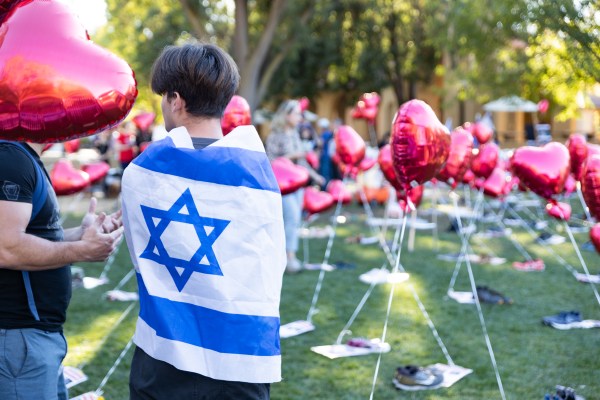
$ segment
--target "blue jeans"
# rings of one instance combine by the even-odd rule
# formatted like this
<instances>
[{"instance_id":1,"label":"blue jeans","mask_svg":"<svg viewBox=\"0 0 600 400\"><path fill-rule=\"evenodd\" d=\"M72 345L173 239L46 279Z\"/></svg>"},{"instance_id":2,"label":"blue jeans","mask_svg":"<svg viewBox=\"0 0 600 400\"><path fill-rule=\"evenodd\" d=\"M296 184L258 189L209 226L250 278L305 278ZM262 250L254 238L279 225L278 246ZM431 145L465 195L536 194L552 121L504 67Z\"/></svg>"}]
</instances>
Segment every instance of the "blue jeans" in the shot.
<instances>
[{"instance_id":1,"label":"blue jeans","mask_svg":"<svg viewBox=\"0 0 600 400\"><path fill-rule=\"evenodd\" d=\"M286 250L288 252L296 252L298 248L299 242L298 231L301 226L304 193L304 189L300 189L295 192L282 196L284 228L285 232Z\"/></svg>"},{"instance_id":2,"label":"blue jeans","mask_svg":"<svg viewBox=\"0 0 600 400\"><path fill-rule=\"evenodd\" d=\"M61 332L49 332L31 328L24 329L0 329L0 399L5 400L67 400L68 396L63 377L61 364L66 354L67 348L66 340Z\"/></svg>"}]
</instances>

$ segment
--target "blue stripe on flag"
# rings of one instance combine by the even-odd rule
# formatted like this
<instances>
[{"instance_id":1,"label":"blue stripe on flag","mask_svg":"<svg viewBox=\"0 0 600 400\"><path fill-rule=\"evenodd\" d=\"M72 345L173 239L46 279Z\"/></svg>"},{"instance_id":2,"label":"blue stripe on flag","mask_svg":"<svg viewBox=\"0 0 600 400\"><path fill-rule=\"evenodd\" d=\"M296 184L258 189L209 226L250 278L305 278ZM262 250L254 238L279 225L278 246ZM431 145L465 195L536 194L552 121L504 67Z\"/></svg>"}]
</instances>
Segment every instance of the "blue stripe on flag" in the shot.
<instances>
[{"instance_id":1,"label":"blue stripe on flag","mask_svg":"<svg viewBox=\"0 0 600 400\"><path fill-rule=\"evenodd\" d=\"M208 146L201 150L174 147L172 139L168 137L160 141L152 143L149 147L134 160L134 164L138 165L148 170L194 180L232 186L240 186L271 191L279 193L279 188L270 163L265 153L238 148L213 146ZM220 165L216 169L215 165Z\"/></svg>"},{"instance_id":2,"label":"blue stripe on flag","mask_svg":"<svg viewBox=\"0 0 600 400\"><path fill-rule=\"evenodd\" d=\"M259 356L273 356L280 355L280 341L279 337L280 319L276 317L257 316L237 314L230 314L187 303L173 301L150 295L147 290L141 276L137 274L140 299L140 316L156 333L160 337L189 344L223 353Z\"/></svg>"}]
</instances>

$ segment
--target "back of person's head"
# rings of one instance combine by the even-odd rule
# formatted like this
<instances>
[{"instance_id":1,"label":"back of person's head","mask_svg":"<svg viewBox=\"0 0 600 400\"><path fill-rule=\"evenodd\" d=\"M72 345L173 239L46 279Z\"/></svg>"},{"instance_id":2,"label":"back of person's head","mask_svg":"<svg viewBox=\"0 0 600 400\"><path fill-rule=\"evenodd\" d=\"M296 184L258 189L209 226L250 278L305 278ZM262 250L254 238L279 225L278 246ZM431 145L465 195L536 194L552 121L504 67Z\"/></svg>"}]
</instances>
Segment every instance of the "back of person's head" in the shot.
<instances>
[{"instance_id":1,"label":"back of person's head","mask_svg":"<svg viewBox=\"0 0 600 400\"><path fill-rule=\"evenodd\" d=\"M296 110L300 108L300 102L297 100L291 99L293 100L287 100L281 103L274 115L272 119L271 126L272 131L281 132L285 130L287 122L287 116Z\"/></svg>"},{"instance_id":2,"label":"back of person's head","mask_svg":"<svg viewBox=\"0 0 600 400\"><path fill-rule=\"evenodd\" d=\"M196 44L186 44L182 46L167 46L154 63L151 74L151 86L154 93L171 97L177 92L186 103L186 111L193 116L202 117L221 118L226 107L238 88L240 78L237 66L231 57L219 47L211 44L200 43Z\"/></svg>"}]
</instances>

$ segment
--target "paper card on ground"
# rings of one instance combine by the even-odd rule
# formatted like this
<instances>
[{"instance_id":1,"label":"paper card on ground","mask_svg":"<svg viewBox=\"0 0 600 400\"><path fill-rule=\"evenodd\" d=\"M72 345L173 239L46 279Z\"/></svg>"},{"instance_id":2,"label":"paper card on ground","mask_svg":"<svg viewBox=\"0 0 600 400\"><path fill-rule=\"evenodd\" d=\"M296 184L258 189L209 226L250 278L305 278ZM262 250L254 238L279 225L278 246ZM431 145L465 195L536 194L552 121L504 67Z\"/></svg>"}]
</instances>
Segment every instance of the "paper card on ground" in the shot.
<instances>
[{"instance_id":1,"label":"paper card on ground","mask_svg":"<svg viewBox=\"0 0 600 400\"><path fill-rule=\"evenodd\" d=\"M364 283L369 284L400 283L405 281L409 279L409 274L401 272L392 273L386 269L375 268L359 276L359 280Z\"/></svg>"},{"instance_id":2,"label":"paper card on ground","mask_svg":"<svg viewBox=\"0 0 600 400\"><path fill-rule=\"evenodd\" d=\"M350 346L346 344L342 344L318 346L311 347L311 350L316 353L331 359L341 358L346 357L359 356L371 354L385 353L389 352L391 348L388 343L382 343L384 344L377 343L377 346L369 347L360 347Z\"/></svg>"},{"instance_id":3,"label":"paper card on ground","mask_svg":"<svg viewBox=\"0 0 600 400\"><path fill-rule=\"evenodd\" d=\"M106 293L105 295L108 301L136 301L140 298L137 292L127 292L119 290L112 290L107 292Z\"/></svg>"},{"instance_id":4,"label":"paper card on ground","mask_svg":"<svg viewBox=\"0 0 600 400\"><path fill-rule=\"evenodd\" d=\"M316 328L311 322L304 320L297 321L291 322L280 327L280 338L286 338L296 336L308 332L312 331Z\"/></svg>"},{"instance_id":5,"label":"paper card on ground","mask_svg":"<svg viewBox=\"0 0 600 400\"><path fill-rule=\"evenodd\" d=\"M600 328L600 320L581 320L583 321L574 322L566 324L562 324L552 323L550 324L553 328L561 330L580 329L585 329Z\"/></svg>"},{"instance_id":6,"label":"paper card on ground","mask_svg":"<svg viewBox=\"0 0 600 400\"><path fill-rule=\"evenodd\" d=\"M448 297L449 297L461 304L475 304L475 300L472 292L463 292L459 291L449 290L447 293Z\"/></svg>"},{"instance_id":7,"label":"paper card on ground","mask_svg":"<svg viewBox=\"0 0 600 400\"><path fill-rule=\"evenodd\" d=\"M428 366L429 368L433 368L443 374L444 380L440 383L439 387L450 387L461 379L473 372L473 370L456 365L450 365L439 363Z\"/></svg>"},{"instance_id":8,"label":"paper card on ground","mask_svg":"<svg viewBox=\"0 0 600 400\"><path fill-rule=\"evenodd\" d=\"M299 237L304 238L327 238L334 233L333 229L331 225L327 225L322 227L317 227L303 228L299 230Z\"/></svg>"},{"instance_id":9,"label":"paper card on ground","mask_svg":"<svg viewBox=\"0 0 600 400\"><path fill-rule=\"evenodd\" d=\"M103 397L93 392L87 392L76 397L69 399L72 400L99 400L104 399Z\"/></svg>"},{"instance_id":10,"label":"paper card on ground","mask_svg":"<svg viewBox=\"0 0 600 400\"><path fill-rule=\"evenodd\" d=\"M302 267L306 270L321 270L321 269L328 272L332 271L336 269L336 267L330 264L309 263L307 263Z\"/></svg>"},{"instance_id":11,"label":"paper card on ground","mask_svg":"<svg viewBox=\"0 0 600 400\"><path fill-rule=\"evenodd\" d=\"M575 273L575 278L580 282L585 283L589 283L600 284L600 275L590 275L583 273L577 273L579 272Z\"/></svg>"},{"instance_id":12,"label":"paper card on ground","mask_svg":"<svg viewBox=\"0 0 600 400\"><path fill-rule=\"evenodd\" d=\"M83 280L83 287L86 289L92 289L97 287L109 283L108 279L104 278L84 277Z\"/></svg>"},{"instance_id":13,"label":"paper card on ground","mask_svg":"<svg viewBox=\"0 0 600 400\"><path fill-rule=\"evenodd\" d=\"M84 374L82 370L78 368L67 366L63 366L63 374L66 387L69 389L78 384L87 381L88 377Z\"/></svg>"}]
</instances>

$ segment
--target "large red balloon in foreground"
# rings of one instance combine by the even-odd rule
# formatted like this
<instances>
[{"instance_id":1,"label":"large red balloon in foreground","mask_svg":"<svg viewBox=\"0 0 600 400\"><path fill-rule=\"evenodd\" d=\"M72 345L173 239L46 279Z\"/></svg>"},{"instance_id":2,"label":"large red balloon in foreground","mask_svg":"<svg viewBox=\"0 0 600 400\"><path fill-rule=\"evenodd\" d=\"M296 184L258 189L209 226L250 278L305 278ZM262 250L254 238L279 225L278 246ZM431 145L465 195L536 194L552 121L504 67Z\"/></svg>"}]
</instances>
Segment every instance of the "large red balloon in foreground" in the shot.
<instances>
[{"instance_id":1,"label":"large red balloon in foreground","mask_svg":"<svg viewBox=\"0 0 600 400\"><path fill-rule=\"evenodd\" d=\"M0 139L45 143L61 141L92 134L115 125L125 118L132 107L137 94L136 83L133 72L126 62L90 41L85 29L67 6L57 1L30 0L17 2L5 16L0 28Z\"/></svg>"},{"instance_id":2,"label":"large red balloon in foreground","mask_svg":"<svg viewBox=\"0 0 600 400\"><path fill-rule=\"evenodd\" d=\"M403 188L407 190L416 184L421 184L433 178L442 166L448 157L450 142L450 136L447 128L439 121L431 107L421 100L411 100L401 106L393 121L390 143L391 147L393 164L398 180Z\"/></svg>"}]
</instances>

